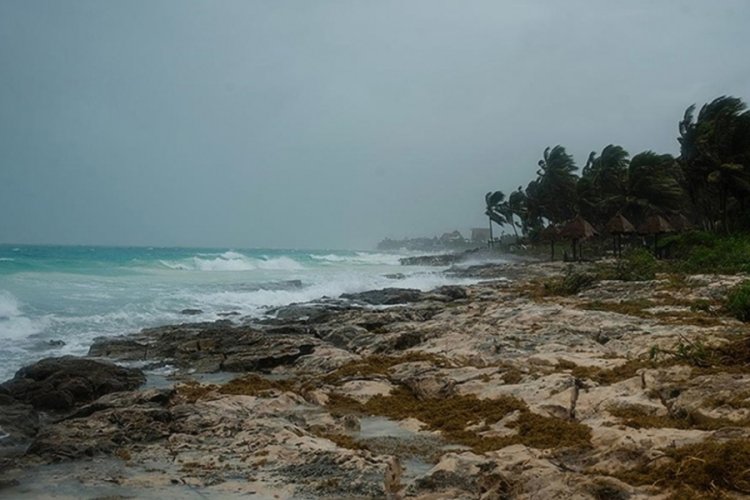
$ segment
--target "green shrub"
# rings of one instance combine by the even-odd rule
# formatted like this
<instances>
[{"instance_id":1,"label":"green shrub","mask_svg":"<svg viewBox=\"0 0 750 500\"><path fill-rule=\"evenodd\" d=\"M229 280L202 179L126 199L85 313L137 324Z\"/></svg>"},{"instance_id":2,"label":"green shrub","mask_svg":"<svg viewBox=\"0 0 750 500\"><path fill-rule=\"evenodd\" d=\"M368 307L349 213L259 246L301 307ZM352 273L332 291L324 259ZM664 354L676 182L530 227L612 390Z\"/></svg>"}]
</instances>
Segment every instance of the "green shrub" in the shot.
<instances>
[{"instance_id":1,"label":"green shrub","mask_svg":"<svg viewBox=\"0 0 750 500\"><path fill-rule=\"evenodd\" d=\"M628 281L647 281L655 279L659 263L647 249L639 248L628 252L612 266L600 267L597 274L602 279Z\"/></svg>"},{"instance_id":2,"label":"green shrub","mask_svg":"<svg viewBox=\"0 0 750 500\"><path fill-rule=\"evenodd\" d=\"M569 266L564 277L560 278L556 278L549 280L544 284L545 292L550 295L574 295L591 286L596 280L596 276L586 273L575 271Z\"/></svg>"},{"instance_id":3,"label":"green shrub","mask_svg":"<svg viewBox=\"0 0 750 500\"><path fill-rule=\"evenodd\" d=\"M750 281L745 281L733 289L729 294L727 298L727 308L733 316L742 321L746 322L750 321Z\"/></svg>"},{"instance_id":4,"label":"green shrub","mask_svg":"<svg viewBox=\"0 0 750 500\"><path fill-rule=\"evenodd\" d=\"M680 260L675 264L678 270L688 273L709 273L730 274L740 272L750 272L750 235L720 236L706 232L692 232L673 237L675 255Z\"/></svg>"}]
</instances>

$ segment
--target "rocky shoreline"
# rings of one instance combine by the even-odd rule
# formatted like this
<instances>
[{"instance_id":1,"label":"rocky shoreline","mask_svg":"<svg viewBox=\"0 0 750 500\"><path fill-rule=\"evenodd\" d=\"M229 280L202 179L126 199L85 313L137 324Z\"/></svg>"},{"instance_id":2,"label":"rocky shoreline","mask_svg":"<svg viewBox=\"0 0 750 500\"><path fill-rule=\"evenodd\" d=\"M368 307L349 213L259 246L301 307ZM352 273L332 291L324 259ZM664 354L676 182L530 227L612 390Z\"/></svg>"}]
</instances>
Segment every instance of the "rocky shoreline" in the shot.
<instances>
[{"instance_id":1,"label":"rocky shoreline","mask_svg":"<svg viewBox=\"0 0 750 500\"><path fill-rule=\"evenodd\" d=\"M561 278L568 268L561 263L486 264L451 271L459 275L487 280L471 286L445 286L429 292L394 288L278 308L263 319L180 324L148 329L126 337L97 339L86 358L57 358L34 363L0 386L0 497L149 497L172 498L253 496L257 498L662 498L704 498L706 494L740 497L750 491L750 476L715 477L712 490L690 481L699 475L685 456L708 462L706 448L741 461L750 431L750 367L738 357L748 336L748 326L724 315L720 300L741 276L692 276L679 280L667 277L651 281L595 281L574 296L549 295L547 281ZM173 384L148 384L142 370L173 370Z\"/></svg>"}]
</instances>

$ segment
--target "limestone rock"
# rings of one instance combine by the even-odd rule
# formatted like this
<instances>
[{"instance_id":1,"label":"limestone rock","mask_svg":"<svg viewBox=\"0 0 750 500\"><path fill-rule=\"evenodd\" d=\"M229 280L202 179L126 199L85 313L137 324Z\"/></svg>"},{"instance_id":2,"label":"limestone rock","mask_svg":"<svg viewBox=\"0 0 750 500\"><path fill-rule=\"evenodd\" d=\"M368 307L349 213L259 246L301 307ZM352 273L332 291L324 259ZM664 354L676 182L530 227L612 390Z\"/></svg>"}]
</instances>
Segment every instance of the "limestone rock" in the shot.
<instances>
[{"instance_id":1,"label":"limestone rock","mask_svg":"<svg viewBox=\"0 0 750 500\"><path fill-rule=\"evenodd\" d=\"M103 453L110 453L119 448L135 443L149 443L169 436L172 414L166 406L172 391L156 390L137 392L110 394L81 409L70 417L43 428L36 437L29 448L28 453L52 461L85 457Z\"/></svg>"},{"instance_id":2,"label":"limestone rock","mask_svg":"<svg viewBox=\"0 0 750 500\"><path fill-rule=\"evenodd\" d=\"M31 404L35 409L65 411L81 404L89 402L107 393L134 389L145 382L145 377L141 370L88 359L67 356L58 358L47 358L19 370L14 378L1 384L10 396L22 402Z\"/></svg>"},{"instance_id":3,"label":"limestone rock","mask_svg":"<svg viewBox=\"0 0 750 500\"><path fill-rule=\"evenodd\" d=\"M374 290L356 293L342 294L341 298L356 302L360 302L372 305L387 305L402 304L419 301L423 295L421 291L416 289L394 288L385 288L380 290Z\"/></svg>"},{"instance_id":4,"label":"limestone rock","mask_svg":"<svg viewBox=\"0 0 750 500\"><path fill-rule=\"evenodd\" d=\"M0 393L0 457L10 454L14 454L22 452L21 446L28 442L37 432L39 428L39 416L35 409L30 405L26 404L14 399L6 394Z\"/></svg>"}]
</instances>

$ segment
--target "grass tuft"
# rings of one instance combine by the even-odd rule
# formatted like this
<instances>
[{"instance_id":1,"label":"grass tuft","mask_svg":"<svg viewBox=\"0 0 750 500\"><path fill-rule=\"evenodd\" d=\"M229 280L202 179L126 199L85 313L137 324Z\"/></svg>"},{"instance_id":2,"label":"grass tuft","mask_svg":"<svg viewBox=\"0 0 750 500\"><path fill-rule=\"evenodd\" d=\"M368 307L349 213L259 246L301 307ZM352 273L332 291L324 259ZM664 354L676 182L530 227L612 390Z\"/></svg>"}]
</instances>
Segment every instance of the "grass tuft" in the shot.
<instances>
[{"instance_id":1,"label":"grass tuft","mask_svg":"<svg viewBox=\"0 0 750 500\"><path fill-rule=\"evenodd\" d=\"M708 441L673 449L665 450L666 460L660 460L657 464L649 463L627 471L620 472L617 477L631 484L640 485L652 485L674 491L673 497L681 491L685 494L682 498L690 497L694 492L697 498L721 498L725 492L750 494L750 441L743 439L737 439L724 442Z\"/></svg>"}]
</instances>

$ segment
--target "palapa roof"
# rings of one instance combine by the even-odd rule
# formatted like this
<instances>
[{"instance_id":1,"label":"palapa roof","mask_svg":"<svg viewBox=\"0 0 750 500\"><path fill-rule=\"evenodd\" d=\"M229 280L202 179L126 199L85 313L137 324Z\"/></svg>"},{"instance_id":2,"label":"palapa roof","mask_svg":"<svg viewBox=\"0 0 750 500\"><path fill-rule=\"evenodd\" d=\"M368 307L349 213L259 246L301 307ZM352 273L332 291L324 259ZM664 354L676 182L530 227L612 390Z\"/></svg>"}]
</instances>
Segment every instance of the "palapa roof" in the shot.
<instances>
[{"instance_id":1,"label":"palapa roof","mask_svg":"<svg viewBox=\"0 0 750 500\"><path fill-rule=\"evenodd\" d=\"M583 216L578 215L564 226L560 232L560 235L565 238L582 239L586 239L597 235L598 233L591 224L582 217Z\"/></svg>"},{"instance_id":2,"label":"palapa roof","mask_svg":"<svg viewBox=\"0 0 750 500\"><path fill-rule=\"evenodd\" d=\"M638 232L642 234L659 234L663 233L674 232L674 229L665 218L659 215L652 215L638 228Z\"/></svg>"},{"instance_id":3,"label":"palapa roof","mask_svg":"<svg viewBox=\"0 0 750 500\"><path fill-rule=\"evenodd\" d=\"M682 213L678 213L669 217L669 222L672 227L677 231L684 231L690 229L692 225L686 216Z\"/></svg>"},{"instance_id":4,"label":"palapa roof","mask_svg":"<svg viewBox=\"0 0 750 500\"><path fill-rule=\"evenodd\" d=\"M612 217L605 227L608 233L613 234L622 234L633 233L637 230L635 228L629 220L625 218L622 214L619 213Z\"/></svg>"}]
</instances>

